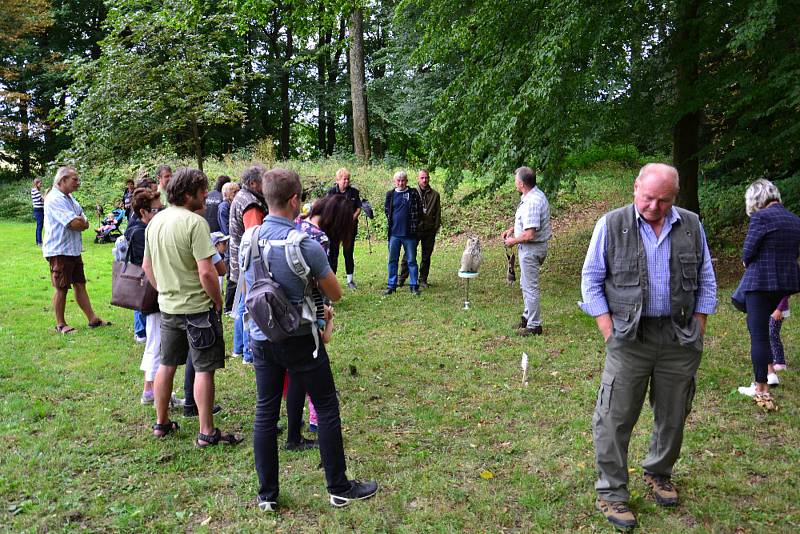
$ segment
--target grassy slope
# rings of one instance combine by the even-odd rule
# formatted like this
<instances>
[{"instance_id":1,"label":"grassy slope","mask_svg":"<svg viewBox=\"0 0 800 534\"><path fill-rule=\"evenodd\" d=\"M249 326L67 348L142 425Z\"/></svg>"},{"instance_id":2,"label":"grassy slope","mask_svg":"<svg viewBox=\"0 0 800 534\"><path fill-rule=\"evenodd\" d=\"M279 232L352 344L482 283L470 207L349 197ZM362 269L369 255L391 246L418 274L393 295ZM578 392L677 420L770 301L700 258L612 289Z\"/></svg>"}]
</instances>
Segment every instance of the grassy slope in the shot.
<instances>
[{"instance_id":1,"label":"grassy slope","mask_svg":"<svg viewBox=\"0 0 800 534\"><path fill-rule=\"evenodd\" d=\"M483 273L472 285L473 310L462 312L463 289L455 275L463 241L444 239L435 254L430 278L434 285L418 300L403 292L384 300L377 295L385 283L386 250L382 243L358 243L356 253L358 292L348 294L337 308L337 330L330 350L341 401L350 476L377 478L382 488L376 499L337 512L328 507L317 453L281 454L282 510L276 517L260 514L252 506L256 486L251 446L254 393L253 371L234 360L218 376L218 400L226 408L217 425L247 434L248 441L239 448L198 451L191 447L198 423L176 416L183 428L177 436L160 442L150 437L153 409L139 406L141 346L132 343L131 312L109 307L111 249L85 241L90 294L100 314L115 321L114 327L89 332L73 301L68 304L67 317L81 332L66 338L53 333L47 265L32 243L33 224L0 223L5 253L0 256L0 268L5 274L0 330L6 346L0 356L0 434L6 445L0 460L0 513L7 530L232 531L326 532L373 531L415 532L574 531L607 527L593 508L593 454L590 421L603 360L602 345L592 320L578 311L580 265L596 214L626 199L629 180L625 173L604 171L582 177L577 194L560 198L557 204L574 208L561 211L542 281L546 337L515 339L509 326L517 320L522 303L518 287L505 285L505 256L496 242L485 245ZM643 532L796 531L800 526L800 494L795 474L800 457L799 393L795 381L800 325L794 316L783 327L791 369L777 395L783 411L766 416L734 391L751 379L744 319L726 304L731 288L722 288L720 313L710 321L705 356L698 377L698 390L675 480L682 492L683 505L673 511L659 509L646 497L637 461L645 456L652 415L646 406L631 445L631 485ZM530 387L521 388L519 362L523 350L531 356ZM477 209L481 214L497 206L513 209L515 196L510 192ZM464 208L447 208L465 230L485 217L467 217ZM382 184L369 184L365 189L382 190Z\"/></svg>"}]
</instances>

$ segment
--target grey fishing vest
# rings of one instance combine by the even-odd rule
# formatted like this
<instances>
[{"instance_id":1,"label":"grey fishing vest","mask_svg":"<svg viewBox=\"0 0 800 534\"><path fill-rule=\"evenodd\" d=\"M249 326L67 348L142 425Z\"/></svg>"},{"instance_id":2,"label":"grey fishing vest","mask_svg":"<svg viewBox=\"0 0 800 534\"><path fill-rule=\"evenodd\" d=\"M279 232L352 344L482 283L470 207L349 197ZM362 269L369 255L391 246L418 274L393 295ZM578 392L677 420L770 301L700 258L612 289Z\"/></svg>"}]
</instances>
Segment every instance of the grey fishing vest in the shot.
<instances>
[{"instance_id":1,"label":"grey fishing vest","mask_svg":"<svg viewBox=\"0 0 800 534\"><path fill-rule=\"evenodd\" d=\"M230 234L229 247L230 257L234 261L230 261L230 279L235 282L238 281L239 273L239 266L238 255L240 243L245 230L244 226L243 217L244 212L252 206L260 207L266 215L268 209L262 197L255 194L248 187L244 186L240 190L236 195L230 205L229 220L229 236Z\"/></svg>"},{"instance_id":2,"label":"grey fishing vest","mask_svg":"<svg viewBox=\"0 0 800 534\"><path fill-rule=\"evenodd\" d=\"M606 217L606 265L605 294L612 317L615 336L620 339L630 340L635 338L648 290L648 278L647 263L636 216L635 208L632 204L608 213ZM671 322L680 344L694 343L700 331L692 319L695 308L695 299L698 288L698 272L703 260L703 250L699 218L692 212L676 207L680 217L674 221L669 235L670 243L670 290Z\"/></svg>"}]
</instances>

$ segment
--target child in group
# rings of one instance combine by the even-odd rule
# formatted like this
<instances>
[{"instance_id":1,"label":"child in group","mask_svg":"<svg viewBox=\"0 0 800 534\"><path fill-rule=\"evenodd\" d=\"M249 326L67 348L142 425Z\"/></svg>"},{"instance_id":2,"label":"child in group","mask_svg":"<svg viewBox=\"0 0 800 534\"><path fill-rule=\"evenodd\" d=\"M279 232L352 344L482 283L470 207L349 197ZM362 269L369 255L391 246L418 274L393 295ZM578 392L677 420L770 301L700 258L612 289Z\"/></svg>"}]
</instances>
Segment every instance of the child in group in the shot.
<instances>
[{"instance_id":1,"label":"child in group","mask_svg":"<svg viewBox=\"0 0 800 534\"><path fill-rule=\"evenodd\" d=\"M768 367L768 383L776 386L779 382L776 371L782 371L787 369L784 352L784 349L780 334L782 325L784 319L790 316L789 303L789 296L785 296L779 303L776 309L772 314L770 318L769 327L770 342L772 351L772 362Z\"/></svg>"}]
</instances>

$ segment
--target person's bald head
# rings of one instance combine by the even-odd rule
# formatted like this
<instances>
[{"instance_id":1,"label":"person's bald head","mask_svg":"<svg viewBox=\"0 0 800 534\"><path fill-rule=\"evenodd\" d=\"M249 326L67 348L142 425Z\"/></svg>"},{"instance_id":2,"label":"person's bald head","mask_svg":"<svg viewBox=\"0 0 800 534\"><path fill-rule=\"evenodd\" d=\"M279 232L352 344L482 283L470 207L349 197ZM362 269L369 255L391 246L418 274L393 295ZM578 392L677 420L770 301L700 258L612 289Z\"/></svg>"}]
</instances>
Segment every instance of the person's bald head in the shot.
<instances>
[{"instance_id":1,"label":"person's bald head","mask_svg":"<svg viewBox=\"0 0 800 534\"><path fill-rule=\"evenodd\" d=\"M661 163L651 163L642 167L634 183L634 202L639 213L648 223L660 223L670 211L677 197L679 189L679 178L677 169L669 165Z\"/></svg>"}]
</instances>

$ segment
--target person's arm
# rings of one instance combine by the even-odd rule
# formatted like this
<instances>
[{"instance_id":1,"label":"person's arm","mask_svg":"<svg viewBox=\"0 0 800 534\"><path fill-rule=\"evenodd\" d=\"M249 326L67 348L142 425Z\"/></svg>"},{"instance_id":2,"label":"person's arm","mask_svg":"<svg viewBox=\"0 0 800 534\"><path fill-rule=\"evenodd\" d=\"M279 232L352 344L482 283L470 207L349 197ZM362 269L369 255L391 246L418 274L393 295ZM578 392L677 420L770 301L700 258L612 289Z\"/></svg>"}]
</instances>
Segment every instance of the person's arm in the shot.
<instances>
[{"instance_id":1,"label":"person's arm","mask_svg":"<svg viewBox=\"0 0 800 534\"><path fill-rule=\"evenodd\" d=\"M199 276L201 284L205 292L213 302L216 310L221 311L223 306L223 302L219 284L217 271L212 263L210 255L209 257L196 261Z\"/></svg>"},{"instance_id":2,"label":"person's arm","mask_svg":"<svg viewBox=\"0 0 800 534\"><path fill-rule=\"evenodd\" d=\"M604 289L606 274L605 252L606 232L605 215L596 224L587 252L582 270L581 291L583 301L579 303L580 308L588 315L597 318L603 315L608 316L601 319L596 319L599 328L604 337L610 332L609 328L611 319Z\"/></svg>"},{"instance_id":3,"label":"person's arm","mask_svg":"<svg viewBox=\"0 0 800 534\"><path fill-rule=\"evenodd\" d=\"M716 295L717 291L717 287L715 275L711 261L711 257L705 234L701 224L701 237L703 256L701 263L698 269L698 289L695 296L695 306L694 317L700 322L701 332L704 336L707 320L707 315L715 313L716 309L717 301Z\"/></svg>"},{"instance_id":4,"label":"person's arm","mask_svg":"<svg viewBox=\"0 0 800 534\"><path fill-rule=\"evenodd\" d=\"M244 229L246 230L252 227L262 224L265 216L265 212L259 207L255 206L252 206L243 212L243 221Z\"/></svg>"},{"instance_id":5,"label":"person's arm","mask_svg":"<svg viewBox=\"0 0 800 534\"><path fill-rule=\"evenodd\" d=\"M751 218L743 246L742 257L744 266L747 267L756 258L761 244L761 240L764 234L764 225L760 217L757 212Z\"/></svg>"},{"instance_id":6,"label":"person's arm","mask_svg":"<svg viewBox=\"0 0 800 534\"><path fill-rule=\"evenodd\" d=\"M84 231L89 228L89 223L87 219L84 215L79 215L81 216L76 217L66 225L70 230L79 231Z\"/></svg>"},{"instance_id":7,"label":"person's arm","mask_svg":"<svg viewBox=\"0 0 800 534\"><path fill-rule=\"evenodd\" d=\"M220 259L214 263L214 267L219 276L225 276L226 272L227 272L224 259L223 260L221 256Z\"/></svg>"},{"instance_id":8,"label":"person's arm","mask_svg":"<svg viewBox=\"0 0 800 534\"><path fill-rule=\"evenodd\" d=\"M334 315L332 306L324 305L324 317L326 324L325 328L321 333L322 340L324 344L329 343L332 338L333 328L333 317Z\"/></svg>"},{"instance_id":9,"label":"person's arm","mask_svg":"<svg viewBox=\"0 0 800 534\"><path fill-rule=\"evenodd\" d=\"M145 256L143 260L142 267L149 282L157 291L158 289L157 282L154 275L151 262L149 257Z\"/></svg>"},{"instance_id":10,"label":"person's arm","mask_svg":"<svg viewBox=\"0 0 800 534\"><path fill-rule=\"evenodd\" d=\"M508 238L509 236L513 236L514 231L514 227L512 224L512 226L508 228L508 229L501 233L501 238L504 240Z\"/></svg>"},{"instance_id":11,"label":"person's arm","mask_svg":"<svg viewBox=\"0 0 800 534\"><path fill-rule=\"evenodd\" d=\"M434 204L433 208L434 218L434 233L437 233L441 226L441 205L440 196L438 192L434 191Z\"/></svg>"},{"instance_id":12,"label":"person's arm","mask_svg":"<svg viewBox=\"0 0 800 534\"><path fill-rule=\"evenodd\" d=\"M390 215L391 208L392 194L393 190L391 190L386 193L384 207L384 212L386 216L390 227L391 225L391 213Z\"/></svg>"},{"instance_id":13,"label":"person's arm","mask_svg":"<svg viewBox=\"0 0 800 534\"><path fill-rule=\"evenodd\" d=\"M536 229L532 228L527 228L520 236L514 237L510 236L510 235L505 238L504 242L506 246L512 246L521 243L532 241L535 237L536 233ZM513 228L512 231L513 234Z\"/></svg>"},{"instance_id":14,"label":"person's arm","mask_svg":"<svg viewBox=\"0 0 800 534\"><path fill-rule=\"evenodd\" d=\"M317 279L318 286L321 292L333 302L339 301L344 294L336 276L331 269L329 270L327 275L321 278Z\"/></svg>"}]
</instances>

